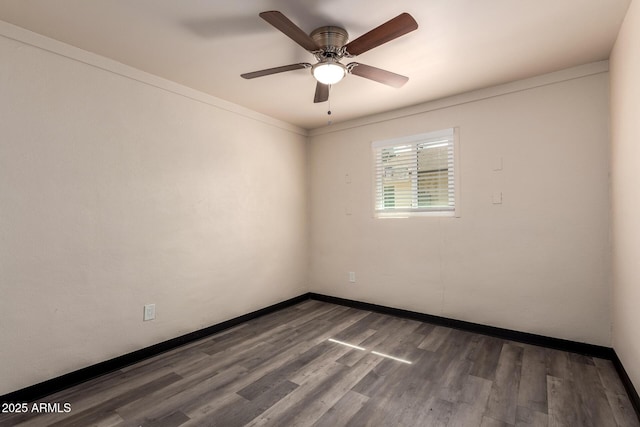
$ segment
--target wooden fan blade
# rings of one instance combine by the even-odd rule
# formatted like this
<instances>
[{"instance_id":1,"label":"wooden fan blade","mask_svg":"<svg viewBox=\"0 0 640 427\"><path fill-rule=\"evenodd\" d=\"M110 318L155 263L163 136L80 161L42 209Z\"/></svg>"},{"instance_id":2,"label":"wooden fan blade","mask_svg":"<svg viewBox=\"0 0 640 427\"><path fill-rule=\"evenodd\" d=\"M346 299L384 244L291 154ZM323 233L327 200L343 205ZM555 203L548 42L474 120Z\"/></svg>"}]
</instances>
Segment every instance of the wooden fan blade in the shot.
<instances>
[{"instance_id":1,"label":"wooden fan blade","mask_svg":"<svg viewBox=\"0 0 640 427\"><path fill-rule=\"evenodd\" d=\"M259 14L259 16L308 51L313 51L318 50L318 47L312 38L284 15L278 11L267 11Z\"/></svg>"},{"instance_id":2,"label":"wooden fan blade","mask_svg":"<svg viewBox=\"0 0 640 427\"><path fill-rule=\"evenodd\" d=\"M278 73L300 69L308 68L311 67L311 64L305 63L297 63L299 64L294 64L277 67L266 69L248 73L241 74L241 78L242 77L246 79L251 79Z\"/></svg>"},{"instance_id":3,"label":"wooden fan blade","mask_svg":"<svg viewBox=\"0 0 640 427\"><path fill-rule=\"evenodd\" d=\"M414 18L409 13L402 13L396 17L377 27L347 44L345 48L349 55L354 56L358 55L417 29L418 25Z\"/></svg>"},{"instance_id":4,"label":"wooden fan blade","mask_svg":"<svg viewBox=\"0 0 640 427\"><path fill-rule=\"evenodd\" d=\"M329 96L329 86L321 83L317 82L314 100L314 103L318 103L327 101Z\"/></svg>"},{"instance_id":5,"label":"wooden fan blade","mask_svg":"<svg viewBox=\"0 0 640 427\"><path fill-rule=\"evenodd\" d=\"M401 87L410 79L407 77L381 69L363 64L355 63L355 62L347 65L347 67L350 71L351 74L366 78L390 86L397 88Z\"/></svg>"}]
</instances>

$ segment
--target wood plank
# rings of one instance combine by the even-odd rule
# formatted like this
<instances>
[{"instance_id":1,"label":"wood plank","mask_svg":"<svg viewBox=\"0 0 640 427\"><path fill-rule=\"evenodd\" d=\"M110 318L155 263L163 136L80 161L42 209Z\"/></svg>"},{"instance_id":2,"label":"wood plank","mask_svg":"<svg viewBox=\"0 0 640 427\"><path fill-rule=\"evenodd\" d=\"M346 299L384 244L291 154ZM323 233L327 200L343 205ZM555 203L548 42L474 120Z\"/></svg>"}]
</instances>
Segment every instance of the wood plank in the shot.
<instances>
[{"instance_id":1,"label":"wood plank","mask_svg":"<svg viewBox=\"0 0 640 427\"><path fill-rule=\"evenodd\" d=\"M497 420L493 418L486 416L484 416L480 425L480 427L513 427L513 424L510 424L503 421Z\"/></svg>"},{"instance_id":2,"label":"wood plank","mask_svg":"<svg viewBox=\"0 0 640 427\"><path fill-rule=\"evenodd\" d=\"M364 393L372 397L351 420L349 425L402 425L403 422L409 426L415 421L401 421L418 419L424 415L426 402L433 398L432 393L435 389L428 378L435 370L437 359L435 353L414 348L415 354L410 356L413 362L411 366L389 359L383 361L352 389L356 391L360 390Z\"/></svg>"},{"instance_id":3,"label":"wood plank","mask_svg":"<svg viewBox=\"0 0 640 427\"><path fill-rule=\"evenodd\" d=\"M189 415L188 411L192 405L203 400L214 406L216 400L206 398L212 395L223 396L225 391L234 386L239 379L246 377L246 369L237 365L220 372L214 371L207 371L200 375L191 376L154 392L146 396L120 406L115 411L132 424L141 424L147 420L164 416L179 410Z\"/></svg>"},{"instance_id":4,"label":"wood plank","mask_svg":"<svg viewBox=\"0 0 640 427\"><path fill-rule=\"evenodd\" d=\"M456 405L452 416L447 427L461 427L478 426L481 424L492 387L492 381L470 375L467 378L460 401Z\"/></svg>"},{"instance_id":5,"label":"wood plank","mask_svg":"<svg viewBox=\"0 0 640 427\"><path fill-rule=\"evenodd\" d=\"M289 381L282 381L271 387L263 393L254 397L252 400L247 400L239 395L238 397L202 418L194 416L192 420L193 425L200 425L206 420L214 420L217 425L228 427L240 427L245 425L271 407L296 389L299 386Z\"/></svg>"},{"instance_id":6,"label":"wood plank","mask_svg":"<svg viewBox=\"0 0 640 427\"><path fill-rule=\"evenodd\" d=\"M334 405L325 412L323 416L314 423L312 427L333 427L346 425L351 419L362 407L368 400L368 397L350 390Z\"/></svg>"},{"instance_id":7,"label":"wood plank","mask_svg":"<svg viewBox=\"0 0 640 427\"><path fill-rule=\"evenodd\" d=\"M403 356L398 351L402 352L411 351L411 345L406 346L407 335L412 334L419 325L417 322L404 319L395 318L392 316L386 316L379 315L383 317L376 317L370 328L377 332L363 341L360 345L368 351L376 351L388 354L394 353L398 358ZM360 351L350 351L338 360L339 363L352 366L364 357L368 353ZM413 335L408 342L413 342L421 335ZM381 365L381 367L392 366L390 365Z\"/></svg>"},{"instance_id":8,"label":"wood plank","mask_svg":"<svg viewBox=\"0 0 640 427\"><path fill-rule=\"evenodd\" d=\"M453 403L457 402L466 382L468 376L473 368L473 363L468 357L470 348L476 345L470 338L472 334L454 329L449 335L447 341L441 345L436 353L438 358L433 372L427 377L439 390L436 396L440 399L446 400Z\"/></svg>"},{"instance_id":9,"label":"wood plank","mask_svg":"<svg viewBox=\"0 0 640 427\"><path fill-rule=\"evenodd\" d=\"M619 426L640 427L640 421L637 416L630 400L626 394L619 394L608 391L606 393L607 398L612 410L615 420Z\"/></svg>"},{"instance_id":10,"label":"wood plank","mask_svg":"<svg viewBox=\"0 0 640 427\"><path fill-rule=\"evenodd\" d=\"M52 414L45 415L42 415L20 423L9 423L5 424L4 420L0 416L0 426L21 427L47 427L51 425ZM118 414L114 413L106 414L101 420L96 420L92 427L118 427L122 425L123 420Z\"/></svg>"},{"instance_id":11,"label":"wood plank","mask_svg":"<svg viewBox=\"0 0 640 427\"><path fill-rule=\"evenodd\" d=\"M518 406L517 410L516 419L516 427L546 427L549 425L548 416L546 413L537 412L527 407ZM523 380L521 378L521 383Z\"/></svg>"},{"instance_id":12,"label":"wood plank","mask_svg":"<svg viewBox=\"0 0 640 427\"><path fill-rule=\"evenodd\" d=\"M584 420L584 425L603 426L612 423L615 418L596 368L595 365L582 363L581 361L574 361L572 365L574 376L575 393L579 396L581 403L580 420Z\"/></svg>"},{"instance_id":13,"label":"wood plank","mask_svg":"<svg viewBox=\"0 0 640 427\"><path fill-rule=\"evenodd\" d=\"M548 405L549 427L567 427L582 426L585 424L580 424L580 402L577 396L574 392L574 385L572 380L559 378L547 375L548 393Z\"/></svg>"},{"instance_id":14,"label":"wood plank","mask_svg":"<svg viewBox=\"0 0 640 427\"><path fill-rule=\"evenodd\" d=\"M296 371L289 374L287 378L291 381L297 384L302 384L309 380L315 373L324 369L330 364L334 363L343 356L352 351L357 351L347 346L339 344L332 343L322 356L311 361ZM364 329L357 335L350 334L344 338L350 341L344 341L354 345L358 345L363 341L373 335L376 331L369 329ZM340 338L345 337L341 333Z\"/></svg>"},{"instance_id":15,"label":"wood plank","mask_svg":"<svg viewBox=\"0 0 640 427\"><path fill-rule=\"evenodd\" d=\"M570 357L569 353L553 349L545 349L547 365L547 374L556 378L571 380L573 377L570 361Z\"/></svg>"},{"instance_id":16,"label":"wood plank","mask_svg":"<svg viewBox=\"0 0 640 427\"><path fill-rule=\"evenodd\" d=\"M60 421L48 424L53 427L73 427L75 426L82 427L95 424L104 419L113 418L115 413L115 409L119 407L124 402L135 400L175 382L182 378L174 373L170 373L135 388L130 389L125 392L111 398L80 412L71 412L69 416Z\"/></svg>"},{"instance_id":17,"label":"wood plank","mask_svg":"<svg viewBox=\"0 0 640 427\"><path fill-rule=\"evenodd\" d=\"M418 333L426 337L428 335L438 326L428 323L421 323L421 324L414 332Z\"/></svg>"},{"instance_id":18,"label":"wood plank","mask_svg":"<svg viewBox=\"0 0 640 427\"><path fill-rule=\"evenodd\" d=\"M251 400L264 393L280 383L287 381L287 377L293 375L306 365L312 361L323 356L333 346L328 341L311 348L297 357L293 359L288 363L276 369L269 372L264 376L238 391L237 394L249 400Z\"/></svg>"},{"instance_id":19,"label":"wood plank","mask_svg":"<svg viewBox=\"0 0 640 427\"><path fill-rule=\"evenodd\" d=\"M410 411L405 411L400 419L401 425L422 426L444 427L449 425L455 406L452 402L436 398L433 398L419 408L415 408L413 416L409 419Z\"/></svg>"},{"instance_id":20,"label":"wood plank","mask_svg":"<svg viewBox=\"0 0 640 427\"><path fill-rule=\"evenodd\" d=\"M246 426L251 427L276 424L289 426L302 425L311 425L317 421L333 406L368 372L379 363L380 359L370 354L352 367L339 364L334 365L329 371L320 376L314 381L309 381L302 385L292 393L288 395Z\"/></svg>"},{"instance_id":21,"label":"wood plank","mask_svg":"<svg viewBox=\"0 0 640 427\"><path fill-rule=\"evenodd\" d=\"M469 356L474 362L474 365L471 372L471 375L492 381L495 377L496 370L504 342L505 341L492 337L482 336L478 346L473 354Z\"/></svg>"},{"instance_id":22,"label":"wood plank","mask_svg":"<svg viewBox=\"0 0 640 427\"><path fill-rule=\"evenodd\" d=\"M156 419L152 419L139 425L141 427L175 427L183 425L190 420L183 412L177 411L172 413Z\"/></svg>"},{"instance_id":23,"label":"wood plank","mask_svg":"<svg viewBox=\"0 0 640 427\"><path fill-rule=\"evenodd\" d=\"M576 364L577 363L591 366L595 366L595 364L592 357L587 356L573 353L569 353L569 359L572 364Z\"/></svg>"},{"instance_id":24,"label":"wood plank","mask_svg":"<svg viewBox=\"0 0 640 427\"><path fill-rule=\"evenodd\" d=\"M626 391L618 375L614 365L611 361L597 358L594 358L594 362L597 368L597 371L603 386L606 391L616 394L622 395L626 395Z\"/></svg>"},{"instance_id":25,"label":"wood plank","mask_svg":"<svg viewBox=\"0 0 640 427\"><path fill-rule=\"evenodd\" d=\"M200 390L196 389L189 390L193 395L182 404L182 409L190 418L201 419L206 417L220 407L226 405L229 401L229 395L234 396L236 392L265 376L270 372L278 369L290 362L303 352L311 348L308 342L302 342L295 348L290 349L279 357L265 362L255 369L248 371L243 366L235 365L220 373L223 374L234 369L240 369L246 372L235 377L230 376L228 381L218 381L208 385L203 385Z\"/></svg>"},{"instance_id":26,"label":"wood plank","mask_svg":"<svg viewBox=\"0 0 640 427\"><path fill-rule=\"evenodd\" d=\"M502 349L498 364L496 369L495 378L487 407L487 417L500 421L514 425L516 420L516 412L518 400L518 391L520 384L520 377L522 368L523 348L509 344L505 344Z\"/></svg>"},{"instance_id":27,"label":"wood plank","mask_svg":"<svg viewBox=\"0 0 640 427\"><path fill-rule=\"evenodd\" d=\"M527 407L532 410L546 414L548 410L547 408L546 353L544 348L532 346L527 346L524 349L520 382L520 386L518 392L518 398L517 402L519 406Z\"/></svg>"},{"instance_id":28,"label":"wood plank","mask_svg":"<svg viewBox=\"0 0 640 427\"><path fill-rule=\"evenodd\" d=\"M436 326L424 339L418 346L418 348L430 351L436 352L440 346L444 343L449 335L452 331L452 329L447 327L440 326Z\"/></svg>"}]
</instances>

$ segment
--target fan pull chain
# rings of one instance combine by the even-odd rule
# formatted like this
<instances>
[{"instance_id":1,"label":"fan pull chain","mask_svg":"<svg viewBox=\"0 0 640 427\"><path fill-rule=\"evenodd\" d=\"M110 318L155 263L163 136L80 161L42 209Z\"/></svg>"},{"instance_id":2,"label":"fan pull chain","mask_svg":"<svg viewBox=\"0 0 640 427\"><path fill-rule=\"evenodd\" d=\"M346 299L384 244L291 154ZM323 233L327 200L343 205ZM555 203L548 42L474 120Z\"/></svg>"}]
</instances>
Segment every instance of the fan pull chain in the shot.
<instances>
[{"instance_id":1,"label":"fan pull chain","mask_svg":"<svg viewBox=\"0 0 640 427\"><path fill-rule=\"evenodd\" d=\"M331 111L331 97L329 96L328 98L328 108L327 115L330 116L331 116L332 112ZM330 96L332 85L328 85L328 88L329 94ZM327 125L331 126L329 125L333 124L331 120L328 120Z\"/></svg>"}]
</instances>

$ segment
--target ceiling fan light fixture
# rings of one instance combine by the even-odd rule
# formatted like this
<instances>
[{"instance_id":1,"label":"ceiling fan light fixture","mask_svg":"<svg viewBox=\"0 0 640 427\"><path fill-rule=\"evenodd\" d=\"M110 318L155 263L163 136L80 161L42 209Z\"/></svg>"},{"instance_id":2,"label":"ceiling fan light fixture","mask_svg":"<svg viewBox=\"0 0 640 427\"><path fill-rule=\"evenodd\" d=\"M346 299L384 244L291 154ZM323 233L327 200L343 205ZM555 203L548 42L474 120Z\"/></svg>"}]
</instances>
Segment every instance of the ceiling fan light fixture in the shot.
<instances>
[{"instance_id":1,"label":"ceiling fan light fixture","mask_svg":"<svg viewBox=\"0 0 640 427\"><path fill-rule=\"evenodd\" d=\"M347 70L345 66L339 62L332 60L324 60L312 66L312 74L317 81L326 85L330 85L338 83L345 77Z\"/></svg>"}]
</instances>

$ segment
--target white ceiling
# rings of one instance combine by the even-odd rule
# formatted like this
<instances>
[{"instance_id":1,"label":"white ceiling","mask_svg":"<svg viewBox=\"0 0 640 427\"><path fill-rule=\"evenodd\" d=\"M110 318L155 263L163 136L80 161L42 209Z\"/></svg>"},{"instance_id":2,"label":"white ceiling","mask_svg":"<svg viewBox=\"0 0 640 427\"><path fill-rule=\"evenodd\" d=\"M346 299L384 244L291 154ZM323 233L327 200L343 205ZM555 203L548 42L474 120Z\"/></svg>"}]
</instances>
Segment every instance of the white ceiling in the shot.
<instances>
[{"instance_id":1,"label":"white ceiling","mask_svg":"<svg viewBox=\"0 0 640 427\"><path fill-rule=\"evenodd\" d=\"M352 40L402 12L409 12L419 24L418 30L358 56L356 61L408 76L410 81L402 88L396 89L355 76L349 76L332 88L330 99L333 123L425 102L443 97L608 58L630 0L261 0L0 0L0 19L41 34L109 58L307 129L324 126L327 122L327 103L313 104L315 81L306 69L249 80L240 78L241 73L300 62L314 62L312 55L257 16L260 11L279 10L307 33L322 25L337 25L347 29Z\"/></svg>"}]
</instances>

